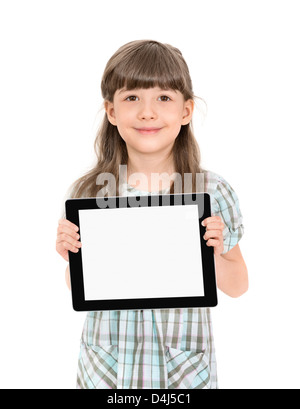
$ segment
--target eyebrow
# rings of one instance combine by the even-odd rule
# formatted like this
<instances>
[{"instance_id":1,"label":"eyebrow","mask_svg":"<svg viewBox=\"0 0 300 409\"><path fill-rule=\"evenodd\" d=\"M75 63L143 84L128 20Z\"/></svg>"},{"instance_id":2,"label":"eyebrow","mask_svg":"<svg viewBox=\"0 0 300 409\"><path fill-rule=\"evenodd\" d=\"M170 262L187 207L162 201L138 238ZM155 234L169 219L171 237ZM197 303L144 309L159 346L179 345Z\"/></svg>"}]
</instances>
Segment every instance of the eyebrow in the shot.
<instances>
[{"instance_id":1,"label":"eyebrow","mask_svg":"<svg viewBox=\"0 0 300 409\"><path fill-rule=\"evenodd\" d=\"M139 89L126 89L124 88L118 91L118 95L120 95L127 92L137 91ZM159 93L160 92L170 92L177 93L177 90L169 89L160 89Z\"/></svg>"}]
</instances>

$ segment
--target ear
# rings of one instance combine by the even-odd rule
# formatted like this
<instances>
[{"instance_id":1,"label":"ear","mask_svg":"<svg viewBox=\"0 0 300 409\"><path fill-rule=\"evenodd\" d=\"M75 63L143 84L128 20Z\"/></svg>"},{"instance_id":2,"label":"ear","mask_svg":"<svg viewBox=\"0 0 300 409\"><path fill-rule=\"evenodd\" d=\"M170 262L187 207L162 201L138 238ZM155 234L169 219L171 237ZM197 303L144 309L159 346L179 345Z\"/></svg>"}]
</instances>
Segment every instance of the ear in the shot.
<instances>
[{"instance_id":1,"label":"ear","mask_svg":"<svg viewBox=\"0 0 300 409\"><path fill-rule=\"evenodd\" d=\"M186 125L189 124L192 119L195 104L194 101L192 99L188 99L190 100L185 101L184 106L182 122L182 125Z\"/></svg>"},{"instance_id":2,"label":"ear","mask_svg":"<svg viewBox=\"0 0 300 409\"><path fill-rule=\"evenodd\" d=\"M105 101L104 104L105 109L107 114L107 117L110 123L115 126L117 125L116 122L115 114L114 105L113 103L109 101Z\"/></svg>"}]
</instances>

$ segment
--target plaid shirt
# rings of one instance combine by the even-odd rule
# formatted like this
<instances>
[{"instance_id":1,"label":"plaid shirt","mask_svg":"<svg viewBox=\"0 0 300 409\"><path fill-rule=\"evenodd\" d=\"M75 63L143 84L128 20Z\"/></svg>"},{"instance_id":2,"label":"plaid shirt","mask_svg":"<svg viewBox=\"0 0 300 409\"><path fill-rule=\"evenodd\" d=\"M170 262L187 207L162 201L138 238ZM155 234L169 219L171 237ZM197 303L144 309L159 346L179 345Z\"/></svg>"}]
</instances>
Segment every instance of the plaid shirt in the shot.
<instances>
[{"instance_id":1,"label":"plaid shirt","mask_svg":"<svg viewBox=\"0 0 300 409\"><path fill-rule=\"evenodd\" d=\"M111 388L128 389L188 389L192 388L207 389L217 389L217 371L210 309L205 308L182 309L111 311L90 312L87 316L82 335L78 367L77 389ZM224 254L232 249L238 242L243 234L242 216L239 207L238 198L229 184L222 177L205 170L203 190L211 195L212 214L221 216L225 225L224 234ZM149 195L149 192L139 191L125 183L122 195L126 196ZM161 194L168 194L164 190Z\"/></svg>"}]
</instances>

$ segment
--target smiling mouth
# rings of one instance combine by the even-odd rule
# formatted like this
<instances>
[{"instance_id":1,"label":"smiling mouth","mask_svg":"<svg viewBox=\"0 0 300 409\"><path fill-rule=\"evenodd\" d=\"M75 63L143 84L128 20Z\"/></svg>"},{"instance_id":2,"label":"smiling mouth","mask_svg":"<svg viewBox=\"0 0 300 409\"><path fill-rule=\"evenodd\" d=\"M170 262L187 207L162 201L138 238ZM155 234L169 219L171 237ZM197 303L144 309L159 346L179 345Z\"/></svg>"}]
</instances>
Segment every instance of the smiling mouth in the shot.
<instances>
[{"instance_id":1,"label":"smiling mouth","mask_svg":"<svg viewBox=\"0 0 300 409\"><path fill-rule=\"evenodd\" d=\"M136 128L136 130L140 133L144 135L152 135L157 133L163 128Z\"/></svg>"}]
</instances>

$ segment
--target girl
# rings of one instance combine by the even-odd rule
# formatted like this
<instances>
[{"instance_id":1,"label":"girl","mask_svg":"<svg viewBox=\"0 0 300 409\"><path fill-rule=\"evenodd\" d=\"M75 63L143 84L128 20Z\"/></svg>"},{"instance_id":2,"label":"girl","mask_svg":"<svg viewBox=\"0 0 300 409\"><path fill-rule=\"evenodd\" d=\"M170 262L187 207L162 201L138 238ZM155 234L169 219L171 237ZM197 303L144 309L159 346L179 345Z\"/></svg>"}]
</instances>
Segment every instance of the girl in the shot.
<instances>
[{"instance_id":1,"label":"girl","mask_svg":"<svg viewBox=\"0 0 300 409\"><path fill-rule=\"evenodd\" d=\"M192 118L195 98L187 65L180 51L172 46L154 41L133 41L121 47L108 62L102 80L101 88L106 113L95 142L95 149L98 160L96 166L72 185L70 198L126 195L174 194L178 179L183 183L179 192L204 191L211 195L213 217L205 219L206 232L204 237L208 246L213 246L218 288L234 298L241 295L248 289L248 274L238 243L243 233L242 219L237 196L229 184L221 177L200 167L200 151L192 129ZM210 309L179 309L92 312L87 315L82 335L78 369L77 387L86 389L97 388L123 388L144 389L157 388L217 388L217 373ZM68 251L77 252L80 246L78 228L63 217L58 226L56 248L60 255L68 262ZM104 173L113 175L116 180L116 192L110 191L110 186L100 178ZM120 165L127 165L127 178L120 180ZM154 173L164 175L154 187L151 181ZM185 174L192 175L191 184L187 186ZM69 288L69 270L67 266L66 277ZM144 176L137 181L136 172ZM201 174L202 178L196 179L196 174ZM128 255L134 263L134 255ZM174 180L169 175L177 175Z\"/></svg>"}]
</instances>

